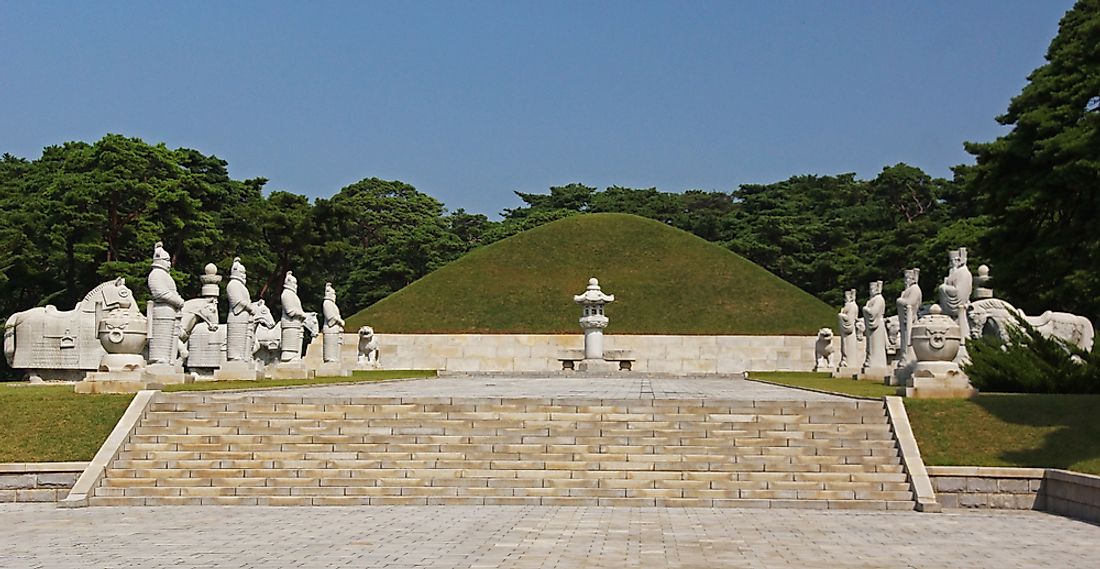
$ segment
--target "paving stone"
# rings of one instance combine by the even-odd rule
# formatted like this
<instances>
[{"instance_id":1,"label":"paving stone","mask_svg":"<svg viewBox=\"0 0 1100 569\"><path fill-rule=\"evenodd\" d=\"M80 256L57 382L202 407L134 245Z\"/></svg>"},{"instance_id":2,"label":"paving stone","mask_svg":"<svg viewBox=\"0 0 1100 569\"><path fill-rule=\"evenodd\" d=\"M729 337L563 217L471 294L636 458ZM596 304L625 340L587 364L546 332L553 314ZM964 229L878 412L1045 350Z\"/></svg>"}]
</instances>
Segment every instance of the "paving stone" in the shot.
<instances>
[{"instance_id":1,"label":"paving stone","mask_svg":"<svg viewBox=\"0 0 1100 569\"><path fill-rule=\"evenodd\" d=\"M314 508L250 507L111 507L70 510L43 504L3 504L0 512L7 525L0 537L0 566L69 569L89 567L206 568L252 567L279 568L377 567L390 569L504 567L513 569L561 567L872 567L965 568L1093 567L1100 556L1100 527L1038 512L951 511L943 514L822 510L692 508L670 501L665 508L575 507L540 505L537 498L517 501L528 506L385 506ZM318 504L363 503L360 499L313 498ZM881 531L885 528L904 528L905 540L899 540L896 531Z\"/></svg>"}]
</instances>

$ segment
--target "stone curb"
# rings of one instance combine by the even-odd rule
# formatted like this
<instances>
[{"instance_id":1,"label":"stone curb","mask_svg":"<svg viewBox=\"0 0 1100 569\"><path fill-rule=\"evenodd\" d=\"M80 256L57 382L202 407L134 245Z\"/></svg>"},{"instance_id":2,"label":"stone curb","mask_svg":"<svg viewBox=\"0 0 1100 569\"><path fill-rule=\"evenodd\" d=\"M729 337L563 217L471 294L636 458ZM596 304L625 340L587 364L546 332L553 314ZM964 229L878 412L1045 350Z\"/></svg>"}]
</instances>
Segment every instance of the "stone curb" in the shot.
<instances>
[{"instance_id":1,"label":"stone curb","mask_svg":"<svg viewBox=\"0 0 1100 569\"><path fill-rule=\"evenodd\" d=\"M99 482L109 464L115 459L123 445L129 438L148 408L160 392L155 390L142 390L137 393L121 418L92 460L83 471L66 498L58 502L59 507L71 508L87 506L89 496Z\"/></svg>"},{"instance_id":2,"label":"stone curb","mask_svg":"<svg viewBox=\"0 0 1100 569\"><path fill-rule=\"evenodd\" d=\"M825 394L860 400L873 400L878 401L882 398L867 396L860 396L851 394L801 386L797 386L751 377L747 371L744 376L746 380L774 386Z\"/></svg>"},{"instance_id":3,"label":"stone curb","mask_svg":"<svg viewBox=\"0 0 1100 569\"><path fill-rule=\"evenodd\" d=\"M67 472L82 472L90 462L82 461L84 462L46 462L0 463L0 473L44 473Z\"/></svg>"},{"instance_id":4,"label":"stone curb","mask_svg":"<svg viewBox=\"0 0 1100 569\"><path fill-rule=\"evenodd\" d=\"M917 511L926 512L942 512L942 507L937 501L929 476L920 454L919 448L909 422L902 398L897 396L885 396L885 400L888 419L898 442L902 460L909 475L916 504Z\"/></svg>"},{"instance_id":5,"label":"stone curb","mask_svg":"<svg viewBox=\"0 0 1100 569\"><path fill-rule=\"evenodd\" d=\"M1049 470L1044 468L1010 467L953 466L925 466L929 476L938 477L983 477L1006 478L1043 478Z\"/></svg>"},{"instance_id":6,"label":"stone curb","mask_svg":"<svg viewBox=\"0 0 1100 569\"><path fill-rule=\"evenodd\" d=\"M1059 469L1046 469L1046 477L1050 479L1073 483L1087 487L1100 489L1100 476Z\"/></svg>"},{"instance_id":7,"label":"stone curb","mask_svg":"<svg viewBox=\"0 0 1100 569\"><path fill-rule=\"evenodd\" d=\"M620 371L603 372L556 370L534 372L524 371L455 371L439 370L438 377L443 378L495 378L548 379L571 378L583 379L587 378L630 379L692 379L696 378L709 379L744 379L746 374L742 372L732 373L699 373Z\"/></svg>"},{"instance_id":8,"label":"stone curb","mask_svg":"<svg viewBox=\"0 0 1100 569\"><path fill-rule=\"evenodd\" d=\"M378 380L368 380L318 383L282 386L262 387L250 387L230 389L190 390L167 391L164 393L173 394L231 393L261 392L270 391L277 391L310 388L350 386L365 384L377 384L410 381L414 380L437 379L441 376L437 370L437 375L433 376L416 377L408 378L397 378Z\"/></svg>"}]
</instances>

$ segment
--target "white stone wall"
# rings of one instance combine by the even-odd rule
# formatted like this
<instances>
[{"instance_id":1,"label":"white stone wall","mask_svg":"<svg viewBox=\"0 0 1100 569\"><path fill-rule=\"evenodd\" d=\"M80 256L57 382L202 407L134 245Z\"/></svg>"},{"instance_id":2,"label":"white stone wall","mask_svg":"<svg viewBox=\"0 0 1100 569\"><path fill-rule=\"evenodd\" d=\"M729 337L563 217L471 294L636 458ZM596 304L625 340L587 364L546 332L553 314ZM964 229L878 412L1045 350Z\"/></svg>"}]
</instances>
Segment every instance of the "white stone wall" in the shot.
<instances>
[{"instance_id":1,"label":"white stone wall","mask_svg":"<svg viewBox=\"0 0 1100 569\"><path fill-rule=\"evenodd\" d=\"M781 370L810 371L814 366L814 336L688 336L666 335L610 335L604 337L604 351L628 350L634 357L633 371L667 373L732 373ZM458 335L436 334L381 334L375 334L379 344L381 365L385 369L433 369L457 372L540 372L561 370L558 358L564 351L584 349L582 334L554 335L515 334L510 335L468 334ZM344 364L353 368L357 351L357 335L345 334L343 352ZM319 337L310 346L306 357L307 365L318 365L321 360L321 342Z\"/></svg>"}]
</instances>

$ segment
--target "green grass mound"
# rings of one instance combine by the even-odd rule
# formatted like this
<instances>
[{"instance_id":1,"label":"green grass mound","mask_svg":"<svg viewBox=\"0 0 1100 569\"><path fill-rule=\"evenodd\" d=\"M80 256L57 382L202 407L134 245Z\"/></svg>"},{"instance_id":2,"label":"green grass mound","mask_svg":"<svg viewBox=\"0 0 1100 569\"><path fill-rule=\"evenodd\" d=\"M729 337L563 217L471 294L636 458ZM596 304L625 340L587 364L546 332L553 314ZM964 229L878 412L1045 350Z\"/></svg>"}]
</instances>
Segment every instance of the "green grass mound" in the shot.
<instances>
[{"instance_id":1,"label":"green grass mound","mask_svg":"<svg viewBox=\"0 0 1100 569\"><path fill-rule=\"evenodd\" d=\"M604 292L616 295L616 301L607 308L610 334L683 334L812 335L835 321L834 309L761 267L722 247L656 221L627 214L583 214L564 219L522 233L473 251L347 319L347 329L353 331L365 323L384 333L579 333L580 308L572 303L572 295L582 293L589 277L598 277Z\"/></svg>"}]
</instances>

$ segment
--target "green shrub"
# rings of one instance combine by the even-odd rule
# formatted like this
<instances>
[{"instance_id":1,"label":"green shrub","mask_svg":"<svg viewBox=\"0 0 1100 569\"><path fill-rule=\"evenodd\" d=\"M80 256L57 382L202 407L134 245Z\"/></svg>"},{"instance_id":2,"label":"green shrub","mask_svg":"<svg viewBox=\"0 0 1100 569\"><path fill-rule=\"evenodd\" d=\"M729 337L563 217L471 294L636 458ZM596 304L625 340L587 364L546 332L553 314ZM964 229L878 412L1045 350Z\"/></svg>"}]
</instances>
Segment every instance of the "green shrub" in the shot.
<instances>
[{"instance_id":1,"label":"green shrub","mask_svg":"<svg viewBox=\"0 0 1100 569\"><path fill-rule=\"evenodd\" d=\"M963 367L972 384L982 392L1031 393L1100 393L1100 359L1092 353L1054 337L1046 337L1025 321L1018 318L1018 327L1009 327L1009 341L1005 342L999 338L984 338L968 341L967 346L971 362Z\"/></svg>"}]
</instances>

